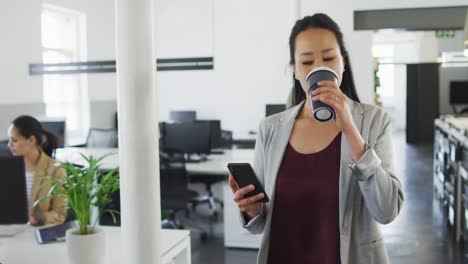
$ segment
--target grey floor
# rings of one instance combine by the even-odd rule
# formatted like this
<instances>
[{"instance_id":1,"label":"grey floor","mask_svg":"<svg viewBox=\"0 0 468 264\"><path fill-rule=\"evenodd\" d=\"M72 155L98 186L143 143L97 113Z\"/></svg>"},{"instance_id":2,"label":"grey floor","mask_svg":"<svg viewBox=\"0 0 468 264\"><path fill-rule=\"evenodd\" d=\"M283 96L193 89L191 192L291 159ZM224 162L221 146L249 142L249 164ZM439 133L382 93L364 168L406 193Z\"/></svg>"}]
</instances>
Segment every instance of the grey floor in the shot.
<instances>
[{"instance_id":1,"label":"grey floor","mask_svg":"<svg viewBox=\"0 0 468 264\"><path fill-rule=\"evenodd\" d=\"M405 143L404 133L396 133L394 137L394 153L397 172L404 185L405 195L405 204L399 216L394 222L381 227L390 257L391 263L406 264L422 263L427 264L468 263L468 247L454 243L446 226L446 221L437 202L433 201L432 190L432 145L411 146ZM223 264L256 263L257 250L231 249L224 248L222 215L215 223L209 217L209 211L206 205L200 205L188 220L183 214L179 215L181 220L192 230L192 264ZM197 225L210 234L207 242L201 242L199 229L192 228ZM215 195L222 197L219 186L215 186Z\"/></svg>"}]
</instances>

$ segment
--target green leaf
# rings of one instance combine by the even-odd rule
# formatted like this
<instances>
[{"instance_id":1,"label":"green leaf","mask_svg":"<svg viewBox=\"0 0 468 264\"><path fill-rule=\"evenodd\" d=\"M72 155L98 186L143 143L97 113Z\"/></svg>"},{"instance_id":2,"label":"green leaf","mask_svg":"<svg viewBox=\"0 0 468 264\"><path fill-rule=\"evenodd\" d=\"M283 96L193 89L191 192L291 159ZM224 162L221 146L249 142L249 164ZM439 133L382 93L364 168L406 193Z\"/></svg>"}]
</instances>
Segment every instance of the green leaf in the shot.
<instances>
[{"instance_id":1,"label":"green leaf","mask_svg":"<svg viewBox=\"0 0 468 264\"><path fill-rule=\"evenodd\" d=\"M47 195L34 202L34 206L38 206L42 202L55 196L67 197L68 205L60 209L65 210L70 209L77 220L81 234L89 234L97 223L91 223L92 211L93 206L98 207L98 216L102 215L105 206L112 202L111 195L119 189L119 166L111 170L104 172L100 169L103 159L115 153L109 153L100 157L88 156L80 153L81 157L86 161L86 166L78 166L70 162L60 162L59 166L67 171L67 177L48 176L44 178L44 182L41 187L51 187ZM115 215L117 211L108 209L106 211L110 213L116 222Z\"/></svg>"}]
</instances>

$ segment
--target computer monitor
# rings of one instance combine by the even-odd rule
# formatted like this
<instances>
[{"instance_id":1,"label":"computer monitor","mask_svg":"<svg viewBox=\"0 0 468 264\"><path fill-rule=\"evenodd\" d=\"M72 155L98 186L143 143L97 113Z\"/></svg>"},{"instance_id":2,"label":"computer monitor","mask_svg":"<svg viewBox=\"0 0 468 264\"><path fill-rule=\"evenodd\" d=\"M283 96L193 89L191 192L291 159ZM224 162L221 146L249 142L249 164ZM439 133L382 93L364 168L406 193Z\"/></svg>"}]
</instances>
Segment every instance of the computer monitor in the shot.
<instances>
[{"instance_id":1,"label":"computer monitor","mask_svg":"<svg viewBox=\"0 0 468 264\"><path fill-rule=\"evenodd\" d=\"M450 84L450 104L468 104L468 81L451 81Z\"/></svg>"},{"instance_id":2,"label":"computer monitor","mask_svg":"<svg viewBox=\"0 0 468 264\"><path fill-rule=\"evenodd\" d=\"M0 156L0 202L0 225L17 224L23 224L28 222L28 205L26 189L25 171L24 158L21 156L9 156L11 157Z\"/></svg>"},{"instance_id":3,"label":"computer monitor","mask_svg":"<svg viewBox=\"0 0 468 264\"><path fill-rule=\"evenodd\" d=\"M58 143L59 143L58 147L63 148L65 144L66 126L66 125L65 121L42 121L40 122L43 128L44 129L55 134L58 138Z\"/></svg>"},{"instance_id":4,"label":"computer monitor","mask_svg":"<svg viewBox=\"0 0 468 264\"><path fill-rule=\"evenodd\" d=\"M12 154L9 148L8 147L8 140L1 140L0 143L0 156L12 156Z\"/></svg>"},{"instance_id":5,"label":"computer monitor","mask_svg":"<svg viewBox=\"0 0 468 264\"><path fill-rule=\"evenodd\" d=\"M188 122L195 121L196 119L196 111L188 110L190 111L170 111L169 115L169 119L172 121L177 122Z\"/></svg>"},{"instance_id":6,"label":"computer monitor","mask_svg":"<svg viewBox=\"0 0 468 264\"><path fill-rule=\"evenodd\" d=\"M166 123L164 128L165 132L164 133L163 142L164 150L168 152L179 152L187 154L209 154L210 150L210 144L211 140L210 135L210 126L209 122L181 122L179 123Z\"/></svg>"},{"instance_id":7,"label":"computer monitor","mask_svg":"<svg viewBox=\"0 0 468 264\"><path fill-rule=\"evenodd\" d=\"M266 117L283 111L286 110L286 105L284 104L267 104L266 107Z\"/></svg>"},{"instance_id":8,"label":"computer monitor","mask_svg":"<svg viewBox=\"0 0 468 264\"><path fill-rule=\"evenodd\" d=\"M221 133L221 121L219 120L196 120L195 122L199 123L204 122L208 123L208 124L210 128L210 148L213 149L218 149L222 148L223 144Z\"/></svg>"}]
</instances>

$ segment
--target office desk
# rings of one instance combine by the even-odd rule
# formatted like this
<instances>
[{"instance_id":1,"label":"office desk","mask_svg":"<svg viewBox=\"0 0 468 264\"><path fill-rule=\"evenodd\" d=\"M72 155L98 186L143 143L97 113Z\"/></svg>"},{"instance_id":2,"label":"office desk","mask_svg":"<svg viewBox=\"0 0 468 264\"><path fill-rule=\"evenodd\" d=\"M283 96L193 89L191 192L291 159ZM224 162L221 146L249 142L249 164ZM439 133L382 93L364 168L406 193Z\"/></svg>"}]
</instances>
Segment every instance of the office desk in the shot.
<instances>
[{"instance_id":1,"label":"office desk","mask_svg":"<svg viewBox=\"0 0 468 264\"><path fill-rule=\"evenodd\" d=\"M224 218L225 222L224 228L225 230L225 247L252 248L259 248L261 236L257 235L254 236L247 233L245 229L241 226L238 214L238 207L233 201L233 196L226 181L223 187ZM254 149L233 149L231 150L225 150L225 154L210 155L207 161L196 163L186 163L187 172L195 177L198 175L211 175L214 177L222 177L223 180L227 180L228 171L227 167L227 163L232 162L245 162L252 163L254 156ZM119 165L118 156L118 149L106 149L66 148L64 149L58 149L56 156L58 160L67 161L82 165L85 164L83 158L78 154L92 155L101 156L108 153L116 153L103 160L103 164L101 168L106 169L111 169Z\"/></svg>"},{"instance_id":2,"label":"office desk","mask_svg":"<svg viewBox=\"0 0 468 264\"><path fill-rule=\"evenodd\" d=\"M30 227L23 232L18 234L13 237L0 237L0 263L5 264L23 264L27 263L40 264L63 264L68 263L68 259L66 247L66 243L62 242L41 245L36 241L35 232L36 228ZM163 229L161 240L162 252L161 259L163 264L191 264L191 256L190 235L188 230L167 230ZM108 263L113 264L122 263L122 256L120 234L120 227L104 227L106 234L106 239Z\"/></svg>"},{"instance_id":3,"label":"office desk","mask_svg":"<svg viewBox=\"0 0 468 264\"><path fill-rule=\"evenodd\" d=\"M205 174L218 175L225 178L228 174L227 163L232 162L247 162L251 163L253 161L254 153L253 149L233 149L231 150L225 150L224 154L209 155L207 161L195 163L186 163L186 168L189 174ZM62 161L68 161L80 165L86 165L85 160L80 155L80 153L87 155L101 156L106 154L113 153L102 161L101 169L111 169L119 165L118 148L62 148L56 150L56 159Z\"/></svg>"},{"instance_id":4,"label":"office desk","mask_svg":"<svg viewBox=\"0 0 468 264\"><path fill-rule=\"evenodd\" d=\"M233 144L243 148L253 149L254 148L257 135L256 134L244 133L234 133L233 136Z\"/></svg>"}]
</instances>

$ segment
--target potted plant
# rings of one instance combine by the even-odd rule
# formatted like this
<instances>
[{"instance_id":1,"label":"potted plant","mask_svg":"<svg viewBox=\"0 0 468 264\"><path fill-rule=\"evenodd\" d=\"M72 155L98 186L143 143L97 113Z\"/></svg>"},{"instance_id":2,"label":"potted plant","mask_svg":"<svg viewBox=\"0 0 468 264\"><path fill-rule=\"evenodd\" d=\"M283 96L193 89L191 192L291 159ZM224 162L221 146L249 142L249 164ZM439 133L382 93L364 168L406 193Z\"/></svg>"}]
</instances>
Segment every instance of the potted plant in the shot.
<instances>
[{"instance_id":1,"label":"potted plant","mask_svg":"<svg viewBox=\"0 0 468 264\"><path fill-rule=\"evenodd\" d=\"M81 155L86 162L86 166L78 167L72 163L68 162L61 162L60 167L64 168L67 173L67 177L61 178L52 176L48 176L45 184L52 183L51 188L47 196L43 197L35 202L34 207L43 201L57 195L66 197L68 201L68 206L62 210L70 210L76 220L79 227L67 230L66 237L68 252L70 263L84 263L91 264L106 263L105 256L106 251L105 240L105 235L102 228L97 227L98 221L103 213L109 212L115 221L115 214L120 213L114 210L104 209L111 201L111 194L119 189L119 169L118 167L106 172L100 169L101 161L109 155L99 157ZM93 215L93 208L97 208L97 215Z\"/></svg>"}]
</instances>

